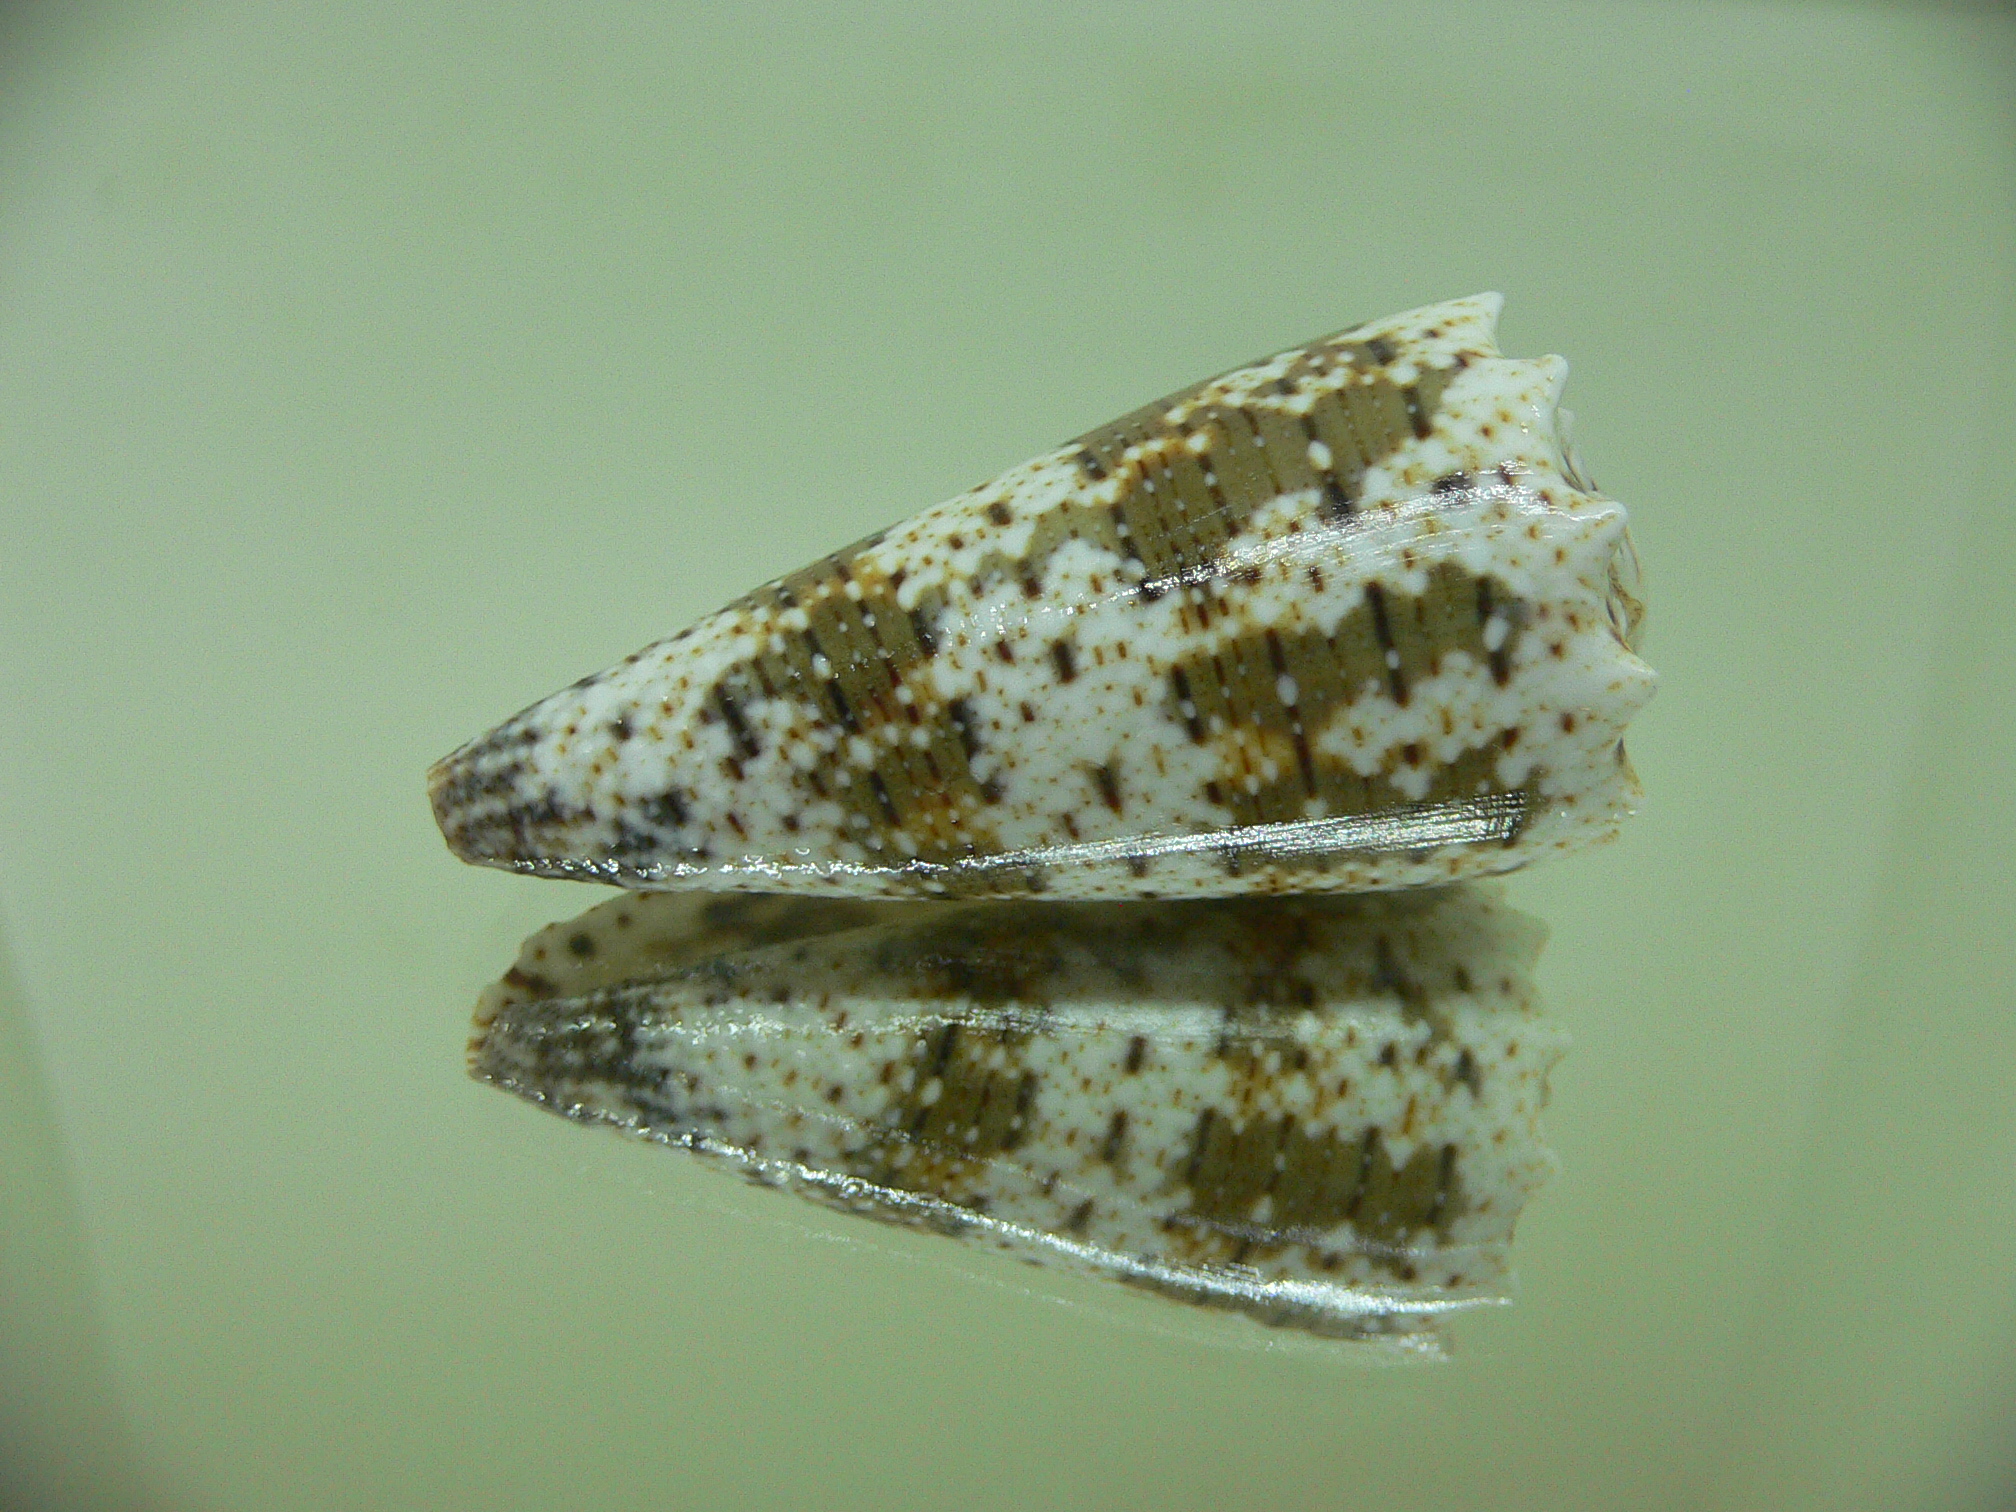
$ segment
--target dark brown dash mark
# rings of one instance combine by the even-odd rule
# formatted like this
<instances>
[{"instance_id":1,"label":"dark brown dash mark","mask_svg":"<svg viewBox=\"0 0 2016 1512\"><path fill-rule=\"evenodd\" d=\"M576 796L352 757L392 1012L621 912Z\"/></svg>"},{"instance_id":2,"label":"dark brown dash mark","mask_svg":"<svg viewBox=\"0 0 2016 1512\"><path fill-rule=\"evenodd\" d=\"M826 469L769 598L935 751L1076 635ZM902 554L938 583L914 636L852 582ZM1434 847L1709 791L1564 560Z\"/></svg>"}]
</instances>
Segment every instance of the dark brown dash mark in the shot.
<instances>
[{"instance_id":1,"label":"dark brown dash mark","mask_svg":"<svg viewBox=\"0 0 2016 1512\"><path fill-rule=\"evenodd\" d=\"M1091 449L1081 449L1077 456L1078 465L1096 482L1104 479L1107 475L1105 469Z\"/></svg>"},{"instance_id":2,"label":"dark brown dash mark","mask_svg":"<svg viewBox=\"0 0 2016 1512\"><path fill-rule=\"evenodd\" d=\"M1119 540L1120 549L1125 557L1146 569L1147 565L1129 522L1124 504L1116 503L1109 507L1109 515ZM1156 602L1167 589L1152 573L1142 578L1135 588L1140 599L1145 602Z\"/></svg>"},{"instance_id":3,"label":"dark brown dash mark","mask_svg":"<svg viewBox=\"0 0 2016 1512\"><path fill-rule=\"evenodd\" d=\"M952 700L946 707L947 716L957 733L965 755L970 758L979 752L980 744L974 726L970 706L964 698Z\"/></svg>"},{"instance_id":4,"label":"dark brown dash mark","mask_svg":"<svg viewBox=\"0 0 2016 1512\"><path fill-rule=\"evenodd\" d=\"M886 785L879 771L871 769L868 775L870 784L889 823L894 826L899 823L898 815Z\"/></svg>"},{"instance_id":5,"label":"dark brown dash mark","mask_svg":"<svg viewBox=\"0 0 2016 1512\"><path fill-rule=\"evenodd\" d=\"M570 936L567 942L568 948L572 954L579 958L587 958L596 954L596 946L592 936L585 932L576 932Z\"/></svg>"},{"instance_id":6,"label":"dark brown dash mark","mask_svg":"<svg viewBox=\"0 0 2016 1512\"><path fill-rule=\"evenodd\" d=\"M1481 1096L1481 1079L1472 1052L1466 1047L1461 1051L1455 1071L1455 1080L1468 1088L1474 1097Z\"/></svg>"},{"instance_id":7,"label":"dark brown dash mark","mask_svg":"<svg viewBox=\"0 0 2016 1512\"><path fill-rule=\"evenodd\" d=\"M1414 435L1418 438L1424 439L1430 435L1432 428L1432 421L1427 407L1423 402L1417 387L1410 384L1401 391Z\"/></svg>"},{"instance_id":8,"label":"dark brown dash mark","mask_svg":"<svg viewBox=\"0 0 2016 1512\"><path fill-rule=\"evenodd\" d=\"M1118 1110L1112 1116L1107 1134L1102 1144L1099 1158L1105 1163L1114 1165L1118 1161L1124 1142L1128 1126L1128 1113L1124 1110Z\"/></svg>"},{"instance_id":9,"label":"dark brown dash mark","mask_svg":"<svg viewBox=\"0 0 2016 1512\"><path fill-rule=\"evenodd\" d=\"M1346 1217L1355 1221L1362 1206L1373 1172L1374 1161L1380 1147L1380 1134L1377 1126L1367 1129L1363 1138L1352 1198L1346 1208Z\"/></svg>"},{"instance_id":10,"label":"dark brown dash mark","mask_svg":"<svg viewBox=\"0 0 2016 1512\"><path fill-rule=\"evenodd\" d=\"M860 727L858 720L837 678L827 680L826 690L835 707L837 716L844 727L851 733L859 733Z\"/></svg>"},{"instance_id":11,"label":"dark brown dash mark","mask_svg":"<svg viewBox=\"0 0 2016 1512\"><path fill-rule=\"evenodd\" d=\"M1093 1200L1088 1198L1077 1205L1066 1219L1064 1226L1066 1232L1074 1234L1082 1234L1089 1225L1095 1206Z\"/></svg>"},{"instance_id":12,"label":"dark brown dash mark","mask_svg":"<svg viewBox=\"0 0 2016 1512\"><path fill-rule=\"evenodd\" d=\"M1171 669L1171 682L1179 707L1179 713L1184 717L1186 732L1193 743L1202 743L1204 739L1203 726L1192 697L1190 685L1185 671L1179 666Z\"/></svg>"},{"instance_id":13,"label":"dark brown dash mark","mask_svg":"<svg viewBox=\"0 0 2016 1512\"><path fill-rule=\"evenodd\" d=\"M1366 586L1366 600L1373 617L1375 637L1382 651L1391 695L1398 704L1405 706L1409 700L1409 691L1403 669L1394 662L1395 645L1390 625L1384 588L1381 584L1374 582Z\"/></svg>"},{"instance_id":14,"label":"dark brown dash mark","mask_svg":"<svg viewBox=\"0 0 2016 1512\"><path fill-rule=\"evenodd\" d=\"M1071 644L1065 640L1058 640L1051 644L1051 656L1061 682L1070 683L1076 677L1075 655Z\"/></svg>"},{"instance_id":15,"label":"dark brown dash mark","mask_svg":"<svg viewBox=\"0 0 2016 1512\"><path fill-rule=\"evenodd\" d=\"M1285 1151L1296 1129L1296 1118L1291 1114L1282 1116L1275 1144L1275 1152L1277 1156ZM1274 1193L1286 1168L1286 1161L1276 1161L1263 1189L1268 1194Z\"/></svg>"},{"instance_id":16,"label":"dark brown dash mark","mask_svg":"<svg viewBox=\"0 0 2016 1512\"><path fill-rule=\"evenodd\" d=\"M1487 654L1493 680L1500 687L1507 685L1511 677L1508 650L1509 635L1494 649L1490 649ZM1480 627L1488 624L1495 610L1495 599L1490 578L1479 577L1476 588L1477 614Z\"/></svg>"},{"instance_id":17,"label":"dark brown dash mark","mask_svg":"<svg viewBox=\"0 0 2016 1512\"><path fill-rule=\"evenodd\" d=\"M537 997L553 996L559 990L551 980L539 974L527 972L514 965L505 972L503 980L506 984L527 992Z\"/></svg>"},{"instance_id":18,"label":"dark brown dash mark","mask_svg":"<svg viewBox=\"0 0 2016 1512\"><path fill-rule=\"evenodd\" d=\"M619 742L628 740L633 732L632 727L627 717L619 717L610 723L609 729L614 738Z\"/></svg>"},{"instance_id":19,"label":"dark brown dash mark","mask_svg":"<svg viewBox=\"0 0 2016 1512\"><path fill-rule=\"evenodd\" d=\"M908 613L913 633L921 651L927 657L935 654L937 647L935 633L929 620L921 609L913 609ZM896 579L892 577L892 584Z\"/></svg>"},{"instance_id":20,"label":"dark brown dash mark","mask_svg":"<svg viewBox=\"0 0 2016 1512\"><path fill-rule=\"evenodd\" d=\"M1014 1114L1018 1117L1025 1117L1033 1106L1037 1085L1037 1075L1032 1071L1024 1071L1018 1082L1014 1108Z\"/></svg>"},{"instance_id":21,"label":"dark brown dash mark","mask_svg":"<svg viewBox=\"0 0 2016 1512\"><path fill-rule=\"evenodd\" d=\"M1355 505L1334 474L1335 457L1329 465L1316 470L1322 481L1324 497L1322 512L1326 518L1333 520L1353 514ZM1307 442L1320 443L1321 438L1313 416L1306 413L1301 418L1301 423Z\"/></svg>"},{"instance_id":22,"label":"dark brown dash mark","mask_svg":"<svg viewBox=\"0 0 2016 1512\"><path fill-rule=\"evenodd\" d=\"M725 688L716 687L715 698L723 719L728 727L738 755L742 759L751 759L759 753L760 746L748 724L739 703Z\"/></svg>"},{"instance_id":23,"label":"dark brown dash mark","mask_svg":"<svg viewBox=\"0 0 2016 1512\"><path fill-rule=\"evenodd\" d=\"M1384 338L1375 337L1366 342L1366 350L1376 362L1382 365L1389 365L1394 359L1394 350Z\"/></svg>"},{"instance_id":24,"label":"dark brown dash mark","mask_svg":"<svg viewBox=\"0 0 2016 1512\"><path fill-rule=\"evenodd\" d=\"M944 1025L934 1050L928 1074L934 1077L942 1077L948 1067L959 1033L960 1025L956 1022L949 1022Z\"/></svg>"},{"instance_id":25,"label":"dark brown dash mark","mask_svg":"<svg viewBox=\"0 0 2016 1512\"><path fill-rule=\"evenodd\" d=\"M1103 801L1116 815L1122 813L1123 805L1117 774L1109 763L1094 767L1094 777Z\"/></svg>"},{"instance_id":26,"label":"dark brown dash mark","mask_svg":"<svg viewBox=\"0 0 2016 1512\"><path fill-rule=\"evenodd\" d=\"M1454 1183L1457 1151L1454 1143L1444 1145L1441 1149L1437 1175L1437 1182L1432 1202L1424 1215L1425 1226L1435 1228L1440 1226Z\"/></svg>"},{"instance_id":27,"label":"dark brown dash mark","mask_svg":"<svg viewBox=\"0 0 2016 1512\"><path fill-rule=\"evenodd\" d=\"M670 827L684 826L689 817L689 811L684 800L677 789L669 789L661 794L645 802L639 806L647 819L655 823Z\"/></svg>"},{"instance_id":28,"label":"dark brown dash mark","mask_svg":"<svg viewBox=\"0 0 2016 1512\"><path fill-rule=\"evenodd\" d=\"M1210 1135L1215 1121L1215 1109L1206 1107L1199 1118L1193 1136L1194 1141L1183 1179L1186 1185L1194 1185L1202 1167L1208 1148Z\"/></svg>"},{"instance_id":29,"label":"dark brown dash mark","mask_svg":"<svg viewBox=\"0 0 2016 1512\"><path fill-rule=\"evenodd\" d=\"M1012 511L1005 501L996 500L985 506L988 519L998 526L1006 526L1012 523L1014 517Z\"/></svg>"},{"instance_id":30,"label":"dark brown dash mark","mask_svg":"<svg viewBox=\"0 0 2016 1512\"><path fill-rule=\"evenodd\" d=\"M1304 728L1298 719L1293 729L1292 737L1300 773L1308 796L1313 797L1318 795L1318 783L1313 767L1313 757Z\"/></svg>"},{"instance_id":31,"label":"dark brown dash mark","mask_svg":"<svg viewBox=\"0 0 2016 1512\"><path fill-rule=\"evenodd\" d=\"M1127 1074L1135 1074L1140 1071L1145 1060L1147 1041L1145 1037L1137 1035L1130 1038L1124 1064L1124 1068Z\"/></svg>"}]
</instances>

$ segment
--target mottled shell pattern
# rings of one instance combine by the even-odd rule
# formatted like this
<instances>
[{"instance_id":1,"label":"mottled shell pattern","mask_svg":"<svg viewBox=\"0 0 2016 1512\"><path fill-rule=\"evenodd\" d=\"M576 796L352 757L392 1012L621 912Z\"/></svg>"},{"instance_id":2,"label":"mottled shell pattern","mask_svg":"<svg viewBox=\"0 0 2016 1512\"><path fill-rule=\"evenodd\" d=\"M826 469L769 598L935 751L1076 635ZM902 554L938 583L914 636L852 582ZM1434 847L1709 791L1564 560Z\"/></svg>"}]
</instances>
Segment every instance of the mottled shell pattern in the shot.
<instances>
[{"instance_id":1,"label":"mottled shell pattern","mask_svg":"<svg viewBox=\"0 0 2016 1512\"><path fill-rule=\"evenodd\" d=\"M429 781L447 841L467 861L640 889L757 889L847 897L1169 898L1383 889L1498 873L1611 835L1637 795L1621 733L1654 684L1633 650L1641 614L1624 510L1581 477L1562 431L1562 359L1509 360L1496 353L1497 296L1483 294L1360 326L1180 391L742 598L683 632L535 705L437 764Z\"/></svg>"},{"instance_id":2,"label":"mottled shell pattern","mask_svg":"<svg viewBox=\"0 0 2016 1512\"><path fill-rule=\"evenodd\" d=\"M1537 1124L1561 1034L1537 1015L1530 977L1544 931L1484 888L1462 886L1401 893L1208 902L891 904L749 895L631 894L535 935L479 1006L471 1057L475 1075L564 1114L686 1147L824 1203L1317 1334L1437 1347L1437 1315L1505 1296L1513 1223L1552 1165Z\"/></svg>"},{"instance_id":3,"label":"mottled shell pattern","mask_svg":"<svg viewBox=\"0 0 2016 1512\"><path fill-rule=\"evenodd\" d=\"M686 631L542 701L437 764L429 778L440 827L465 860L633 890L534 937L477 1006L473 1074L555 1111L687 1148L818 1201L1317 1334L1436 1348L1440 1314L1506 1294L1513 1224L1552 1164L1537 1123L1562 1037L1540 1015L1530 980L1543 932L1474 879L1609 836L1637 796L1621 734L1654 685L1635 649L1642 613L1624 512L1580 474L1557 406L1566 364L1498 356L1495 294L1373 322L1190 387L734 602Z\"/></svg>"}]
</instances>

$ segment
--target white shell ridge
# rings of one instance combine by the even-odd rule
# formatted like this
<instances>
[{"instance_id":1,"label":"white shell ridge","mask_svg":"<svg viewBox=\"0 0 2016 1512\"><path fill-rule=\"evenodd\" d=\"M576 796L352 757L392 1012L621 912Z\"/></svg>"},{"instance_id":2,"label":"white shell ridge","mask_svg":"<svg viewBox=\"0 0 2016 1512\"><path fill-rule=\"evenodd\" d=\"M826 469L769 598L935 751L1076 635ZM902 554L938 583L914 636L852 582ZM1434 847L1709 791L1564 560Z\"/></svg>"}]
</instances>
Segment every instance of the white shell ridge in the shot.
<instances>
[{"instance_id":1,"label":"white shell ridge","mask_svg":"<svg viewBox=\"0 0 2016 1512\"><path fill-rule=\"evenodd\" d=\"M1621 736L1655 681L1634 650L1641 608L1624 509L1587 484L1563 438L1561 359L1509 360L1496 351L1497 295L1480 295L1372 322L1193 385L748 595L679 634L531 707L439 763L429 776L437 816L452 849L471 862L644 889L745 888L845 896L1128 898L1382 889L1495 873L1610 836L1638 794Z\"/></svg>"}]
</instances>

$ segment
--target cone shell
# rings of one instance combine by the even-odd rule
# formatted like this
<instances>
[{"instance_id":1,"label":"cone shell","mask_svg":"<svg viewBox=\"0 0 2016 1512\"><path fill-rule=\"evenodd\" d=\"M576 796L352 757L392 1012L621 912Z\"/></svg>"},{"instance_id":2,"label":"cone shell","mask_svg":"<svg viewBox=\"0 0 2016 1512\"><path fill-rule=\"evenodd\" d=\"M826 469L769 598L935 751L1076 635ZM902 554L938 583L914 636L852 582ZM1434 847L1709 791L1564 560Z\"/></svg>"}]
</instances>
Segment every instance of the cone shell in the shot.
<instances>
[{"instance_id":1,"label":"cone shell","mask_svg":"<svg viewBox=\"0 0 2016 1512\"><path fill-rule=\"evenodd\" d=\"M435 812L452 849L471 862L638 888L745 888L849 896L1121 898L1382 889L1502 871L1612 835L1637 795L1621 733L1654 684L1633 650L1641 613L1624 511L1579 476L1556 409L1566 363L1503 359L1495 349L1498 296L1483 294L1364 325L1183 390L738 600L687 630L537 704L440 762L430 776Z\"/></svg>"},{"instance_id":2,"label":"cone shell","mask_svg":"<svg viewBox=\"0 0 2016 1512\"><path fill-rule=\"evenodd\" d=\"M1459 886L1399 894L1207 903L883 905L756 896L624 896L535 936L478 1008L471 1058L475 1075L563 1114L687 1148L828 1205L1321 1335L1431 1343L1437 1315L1506 1295L1513 1227L1526 1199L1553 1169L1537 1123L1563 1037L1538 1014L1530 981L1543 930L1477 887Z\"/></svg>"}]
</instances>

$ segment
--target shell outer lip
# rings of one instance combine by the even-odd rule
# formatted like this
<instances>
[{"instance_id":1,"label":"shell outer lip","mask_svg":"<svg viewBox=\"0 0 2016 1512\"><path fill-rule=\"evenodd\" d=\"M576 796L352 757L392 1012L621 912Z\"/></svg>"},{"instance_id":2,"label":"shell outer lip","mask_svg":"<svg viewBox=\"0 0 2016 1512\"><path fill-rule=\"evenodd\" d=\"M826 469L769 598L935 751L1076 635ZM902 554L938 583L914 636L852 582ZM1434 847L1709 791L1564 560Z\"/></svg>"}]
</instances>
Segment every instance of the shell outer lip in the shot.
<instances>
[{"instance_id":1,"label":"shell outer lip","mask_svg":"<svg viewBox=\"0 0 2016 1512\"><path fill-rule=\"evenodd\" d=\"M1345 815L1180 835L1148 835L1070 845L1032 848L941 863L915 859L868 868L840 861L792 863L757 858L718 863L661 862L640 866L616 860L492 858L469 854L464 859L527 875L647 889L706 878L749 884L748 879L873 877L907 879L927 886L1057 867L1072 868L1203 854L1228 862L1265 862L1321 856L1392 854L1458 844L1505 844L1518 836L1528 808L1524 792L1512 791L1443 802L1418 804L1361 815Z\"/></svg>"}]
</instances>

